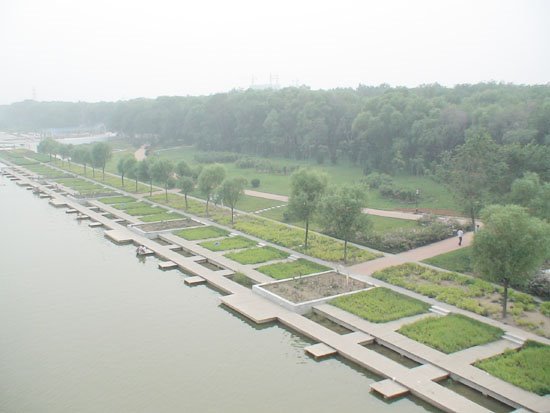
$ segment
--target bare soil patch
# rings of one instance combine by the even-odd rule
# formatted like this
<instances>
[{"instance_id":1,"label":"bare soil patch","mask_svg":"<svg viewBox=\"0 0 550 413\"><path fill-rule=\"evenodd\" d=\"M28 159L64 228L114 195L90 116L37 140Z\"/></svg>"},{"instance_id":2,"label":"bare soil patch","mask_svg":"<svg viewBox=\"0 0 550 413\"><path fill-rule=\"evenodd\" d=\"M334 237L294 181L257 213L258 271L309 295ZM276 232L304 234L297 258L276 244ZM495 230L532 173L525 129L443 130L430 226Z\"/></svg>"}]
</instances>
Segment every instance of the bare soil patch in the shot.
<instances>
[{"instance_id":1,"label":"bare soil patch","mask_svg":"<svg viewBox=\"0 0 550 413\"><path fill-rule=\"evenodd\" d=\"M299 303L337 295L349 292L362 290L368 287L366 283L344 275L334 272L329 272L322 274L297 278L262 286L265 289L294 303Z\"/></svg>"}]
</instances>

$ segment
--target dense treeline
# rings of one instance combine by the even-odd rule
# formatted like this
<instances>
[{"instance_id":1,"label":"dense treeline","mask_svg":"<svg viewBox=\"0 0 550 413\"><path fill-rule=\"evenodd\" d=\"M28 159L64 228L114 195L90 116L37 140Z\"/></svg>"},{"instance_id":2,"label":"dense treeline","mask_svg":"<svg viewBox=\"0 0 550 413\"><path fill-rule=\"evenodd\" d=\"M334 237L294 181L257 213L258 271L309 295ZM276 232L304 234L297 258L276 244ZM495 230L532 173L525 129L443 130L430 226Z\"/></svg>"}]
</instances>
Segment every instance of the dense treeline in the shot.
<instances>
[{"instance_id":1,"label":"dense treeline","mask_svg":"<svg viewBox=\"0 0 550 413\"><path fill-rule=\"evenodd\" d=\"M411 89L382 86L314 91L304 87L262 91L246 90L201 97L165 97L106 103L23 102L0 107L0 130L40 130L54 128L104 125L108 129L139 141L152 141L161 145L193 144L204 150L228 151L300 159L315 159L320 163L348 159L364 168L366 173L374 170L391 173L403 172L418 175L433 171L443 154L462 144L470 130L485 130L499 146L507 145L515 157L526 157L550 145L550 85L524 86L491 84L460 85L453 88L431 85ZM518 155L518 148L527 148L522 153Z\"/></svg>"}]
</instances>

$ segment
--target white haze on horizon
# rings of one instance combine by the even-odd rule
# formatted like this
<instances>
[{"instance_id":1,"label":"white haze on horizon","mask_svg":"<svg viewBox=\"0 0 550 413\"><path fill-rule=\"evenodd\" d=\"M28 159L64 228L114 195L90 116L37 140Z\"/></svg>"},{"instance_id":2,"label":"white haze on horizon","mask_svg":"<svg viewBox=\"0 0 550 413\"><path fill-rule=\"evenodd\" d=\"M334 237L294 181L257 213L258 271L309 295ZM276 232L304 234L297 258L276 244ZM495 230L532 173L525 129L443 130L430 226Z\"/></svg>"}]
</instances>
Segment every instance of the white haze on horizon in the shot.
<instances>
[{"instance_id":1,"label":"white haze on horizon","mask_svg":"<svg viewBox=\"0 0 550 413\"><path fill-rule=\"evenodd\" d=\"M277 79L281 86L306 85L318 89L387 83L393 86L412 86L434 83L450 86L457 84L492 81L522 84L545 84L550 82L550 2L543 0L448 0L399 0L281 1L269 3L240 0L228 2L216 0L191 1L147 0L0 0L0 105L32 98L43 101L107 101L167 95L202 95L248 87L252 84L266 84Z\"/></svg>"}]
</instances>

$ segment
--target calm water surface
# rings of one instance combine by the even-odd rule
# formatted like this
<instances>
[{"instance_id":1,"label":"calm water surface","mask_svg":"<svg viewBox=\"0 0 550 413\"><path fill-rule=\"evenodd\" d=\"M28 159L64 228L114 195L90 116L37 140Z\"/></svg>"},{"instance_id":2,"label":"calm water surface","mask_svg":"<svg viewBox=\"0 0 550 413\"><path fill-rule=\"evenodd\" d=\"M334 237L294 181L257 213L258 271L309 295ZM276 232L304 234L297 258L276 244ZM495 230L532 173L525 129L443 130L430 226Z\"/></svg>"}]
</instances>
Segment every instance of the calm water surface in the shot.
<instances>
[{"instance_id":1,"label":"calm water surface","mask_svg":"<svg viewBox=\"0 0 550 413\"><path fill-rule=\"evenodd\" d=\"M182 274L176 271L161 272L154 257L141 262L136 259L133 247L116 246L104 238L102 229L90 229L86 222L79 224L74 218L2 177L0 186L0 412L190 412L416 412L437 411L417 400L406 398L388 403L370 394L368 385L377 378L336 359L331 359L318 363L304 355L303 347L309 344L303 338L275 325L257 328L219 305L219 293L203 286L191 288L184 285Z\"/></svg>"}]
</instances>

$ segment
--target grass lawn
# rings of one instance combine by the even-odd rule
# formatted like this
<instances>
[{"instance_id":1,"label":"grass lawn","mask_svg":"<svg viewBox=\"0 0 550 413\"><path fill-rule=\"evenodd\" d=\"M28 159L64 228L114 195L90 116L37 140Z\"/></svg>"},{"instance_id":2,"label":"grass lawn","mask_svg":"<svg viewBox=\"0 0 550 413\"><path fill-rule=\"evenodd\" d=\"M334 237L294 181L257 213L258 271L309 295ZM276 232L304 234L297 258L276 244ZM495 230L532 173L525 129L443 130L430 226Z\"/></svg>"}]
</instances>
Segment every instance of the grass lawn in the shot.
<instances>
[{"instance_id":1,"label":"grass lawn","mask_svg":"<svg viewBox=\"0 0 550 413\"><path fill-rule=\"evenodd\" d=\"M298 260L290 262L265 265L257 268L258 271L278 280L290 278L327 271L331 268L303 259L298 259Z\"/></svg>"},{"instance_id":2,"label":"grass lawn","mask_svg":"<svg viewBox=\"0 0 550 413\"><path fill-rule=\"evenodd\" d=\"M501 329L482 323L478 321L459 314L452 314L442 317L430 317L402 327L398 332L412 339L448 354L478 345L485 344L500 339L504 333Z\"/></svg>"},{"instance_id":3,"label":"grass lawn","mask_svg":"<svg viewBox=\"0 0 550 413\"><path fill-rule=\"evenodd\" d=\"M367 320L377 323L382 323L427 312L431 305L403 295L382 287L372 289L341 297L334 299L329 303L333 305Z\"/></svg>"},{"instance_id":4,"label":"grass lawn","mask_svg":"<svg viewBox=\"0 0 550 413\"><path fill-rule=\"evenodd\" d=\"M235 208L242 211L248 212L252 212L284 204L284 202L267 199L250 196L246 195L242 195L236 205Z\"/></svg>"},{"instance_id":5,"label":"grass lawn","mask_svg":"<svg viewBox=\"0 0 550 413\"><path fill-rule=\"evenodd\" d=\"M257 244L257 242L247 238L240 236L234 236L236 237L231 237L220 240L214 241L208 241L198 244L212 251L221 251L237 249L245 248L253 246Z\"/></svg>"},{"instance_id":6,"label":"grass lawn","mask_svg":"<svg viewBox=\"0 0 550 413\"><path fill-rule=\"evenodd\" d=\"M225 258L226 257L242 264L256 264L274 260L283 259L287 258L289 254L285 252L275 248L268 246L264 247L260 247L248 249L243 251L225 254Z\"/></svg>"},{"instance_id":7,"label":"grass lawn","mask_svg":"<svg viewBox=\"0 0 550 413\"><path fill-rule=\"evenodd\" d=\"M209 226L202 227L185 229L173 233L182 238L189 240L195 240L212 238L216 238L228 235L229 231L217 227Z\"/></svg>"},{"instance_id":8,"label":"grass lawn","mask_svg":"<svg viewBox=\"0 0 550 413\"><path fill-rule=\"evenodd\" d=\"M473 264L471 255L472 253L472 247L463 247L465 248L458 249L454 251L436 256L423 261L428 264L452 271L463 273L473 273Z\"/></svg>"},{"instance_id":9,"label":"grass lawn","mask_svg":"<svg viewBox=\"0 0 550 413\"><path fill-rule=\"evenodd\" d=\"M153 207L147 204L142 204L138 206L131 208L126 209L125 212L130 215L135 216L141 216L157 214L156 215L162 214L166 214L167 212L165 209L157 207Z\"/></svg>"},{"instance_id":10,"label":"grass lawn","mask_svg":"<svg viewBox=\"0 0 550 413\"><path fill-rule=\"evenodd\" d=\"M520 350L509 350L500 355L476 362L475 366L486 371L492 375L524 389L535 393L542 396L550 394L550 346L528 340Z\"/></svg>"}]
</instances>

